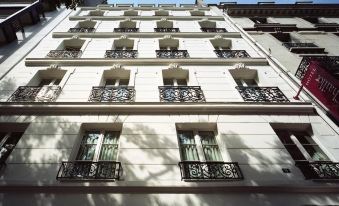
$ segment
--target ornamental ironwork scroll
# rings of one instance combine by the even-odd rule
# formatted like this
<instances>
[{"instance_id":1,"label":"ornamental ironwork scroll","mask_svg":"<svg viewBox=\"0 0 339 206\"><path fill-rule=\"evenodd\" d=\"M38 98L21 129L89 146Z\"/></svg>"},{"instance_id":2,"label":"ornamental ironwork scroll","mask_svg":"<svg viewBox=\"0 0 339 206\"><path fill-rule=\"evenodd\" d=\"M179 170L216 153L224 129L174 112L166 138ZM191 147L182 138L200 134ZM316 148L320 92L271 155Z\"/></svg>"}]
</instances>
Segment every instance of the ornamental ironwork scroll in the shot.
<instances>
[{"instance_id":1,"label":"ornamental ironwork scroll","mask_svg":"<svg viewBox=\"0 0 339 206\"><path fill-rule=\"evenodd\" d=\"M283 43L282 44L282 45L289 49L293 47L319 47L313 43L295 43L289 42L285 42Z\"/></svg>"},{"instance_id":2,"label":"ornamental ironwork scroll","mask_svg":"<svg viewBox=\"0 0 339 206\"><path fill-rule=\"evenodd\" d=\"M154 28L154 31L157 32L179 32L179 28Z\"/></svg>"},{"instance_id":3,"label":"ornamental ironwork scroll","mask_svg":"<svg viewBox=\"0 0 339 206\"><path fill-rule=\"evenodd\" d=\"M300 161L296 161L296 166L301 170L304 175L306 179L319 179L328 180L339 179L339 163L337 162L320 162L322 161L316 162Z\"/></svg>"},{"instance_id":4,"label":"ornamental ironwork scroll","mask_svg":"<svg viewBox=\"0 0 339 206\"><path fill-rule=\"evenodd\" d=\"M156 50L156 54L157 58L189 58L189 55L187 50Z\"/></svg>"},{"instance_id":5,"label":"ornamental ironwork scroll","mask_svg":"<svg viewBox=\"0 0 339 206\"><path fill-rule=\"evenodd\" d=\"M204 32L208 32L223 33L228 31L224 28L201 28L201 31Z\"/></svg>"},{"instance_id":6,"label":"ornamental ironwork scroll","mask_svg":"<svg viewBox=\"0 0 339 206\"><path fill-rule=\"evenodd\" d=\"M99 87L93 87L88 101L91 102L134 102L135 98L135 91L134 87L122 86L105 86L107 87L101 86L102 87L98 86Z\"/></svg>"},{"instance_id":7,"label":"ornamental ironwork scroll","mask_svg":"<svg viewBox=\"0 0 339 206\"><path fill-rule=\"evenodd\" d=\"M316 61L320 63L329 73L333 74L337 73L338 70L339 72L339 56L307 56L303 58L297 70L295 75L298 79L302 80L308 69L308 67L310 63L310 61Z\"/></svg>"},{"instance_id":8,"label":"ornamental ironwork scroll","mask_svg":"<svg viewBox=\"0 0 339 206\"><path fill-rule=\"evenodd\" d=\"M62 163L57 175L57 180L113 180L119 180L122 173L122 167L120 162L110 161L100 161L96 162L88 161L76 161L72 162L62 162Z\"/></svg>"},{"instance_id":9,"label":"ornamental ironwork scroll","mask_svg":"<svg viewBox=\"0 0 339 206\"><path fill-rule=\"evenodd\" d=\"M244 50L214 50L214 51L216 54L218 58L248 58L251 56Z\"/></svg>"},{"instance_id":10,"label":"ornamental ironwork scroll","mask_svg":"<svg viewBox=\"0 0 339 206\"><path fill-rule=\"evenodd\" d=\"M237 86L236 88L242 97L244 101L255 102L289 102L288 98L281 91L278 87L253 87Z\"/></svg>"},{"instance_id":11,"label":"ornamental ironwork scroll","mask_svg":"<svg viewBox=\"0 0 339 206\"><path fill-rule=\"evenodd\" d=\"M185 161L183 162L179 162L179 166L181 171L181 178L184 180L242 180L243 176L239 166L237 162L205 162L189 161Z\"/></svg>"},{"instance_id":12,"label":"ornamental ironwork scroll","mask_svg":"<svg viewBox=\"0 0 339 206\"><path fill-rule=\"evenodd\" d=\"M136 58L138 53L138 51L136 50L106 50L105 57L106 58Z\"/></svg>"},{"instance_id":13,"label":"ornamental ironwork scroll","mask_svg":"<svg viewBox=\"0 0 339 206\"><path fill-rule=\"evenodd\" d=\"M70 28L68 31L68 32L73 33L91 33L95 31L95 28Z\"/></svg>"},{"instance_id":14,"label":"ornamental ironwork scroll","mask_svg":"<svg viewBox=\"0 0 339 206\"><path fill-rule=\"evenodd\" d=\"M8 100L8 102L54 102L57 98L61 92L61 87L56 85L52 85L54 86L41 86L43 87L35 86L21 86L12 94Z\"/></svg>"},{"instance_id":15,"label":"ornamental ironwork scroll","mask_svg":"<svg viewBox=\"0 0 339 206\"><path fill-rule=\"evenodd\" d=\"M76 49L72 50L66 49L68 50L51 50L47 55L47 57L54 58L79 58L81 56L82 52L83 51Z\"/></svg>"},{"instance_id":16,"label":"ornamental ironwork scroll","mask_svg":"<svg viewBox=\"0 0 339 206\"><path fill-rule=\"evenodd\" d=\"M139 30L139 28L114 28L114 32L122 32L120 33L127 32L125 33L130 32L138 32Z\"/></svg>"},{"instance_id":17,"label":"ornamental ironwork scroll","mask_svg":"<svg viewBox=\"0 0 339 206\"><path fill-rule=\"evenodd\" d=\"M162 102L205 102L205 98L202 90L200 86L159 86L160 100Z\"/></svg>"}]
</instances>

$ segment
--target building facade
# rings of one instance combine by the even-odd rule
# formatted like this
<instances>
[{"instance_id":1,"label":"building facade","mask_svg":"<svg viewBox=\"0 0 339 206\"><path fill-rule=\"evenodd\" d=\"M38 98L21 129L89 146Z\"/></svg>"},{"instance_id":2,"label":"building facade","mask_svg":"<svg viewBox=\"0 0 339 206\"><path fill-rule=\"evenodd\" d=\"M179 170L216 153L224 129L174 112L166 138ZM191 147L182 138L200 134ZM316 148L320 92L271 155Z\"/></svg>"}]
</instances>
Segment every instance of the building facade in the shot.
<instances>
[{"instance_id":1,"label":"building facade","mask_svg":"<svg viewBox=\"0 0 339 206\"><path fill-rule=\"evenodd\" d=\"M293 98L299 89L265 55L257 46L247 39L239 28L217 7L196 7L192 5L177 7L170 5L139 5L133 8L126 5L103 5L96 7L81 7L70 14L0 81L1 165L0 198L3 205L152 205L338 205L339 152L338 129L311 102L307 95L301 95L299 100Z\"/></svg>"}]
</instances>

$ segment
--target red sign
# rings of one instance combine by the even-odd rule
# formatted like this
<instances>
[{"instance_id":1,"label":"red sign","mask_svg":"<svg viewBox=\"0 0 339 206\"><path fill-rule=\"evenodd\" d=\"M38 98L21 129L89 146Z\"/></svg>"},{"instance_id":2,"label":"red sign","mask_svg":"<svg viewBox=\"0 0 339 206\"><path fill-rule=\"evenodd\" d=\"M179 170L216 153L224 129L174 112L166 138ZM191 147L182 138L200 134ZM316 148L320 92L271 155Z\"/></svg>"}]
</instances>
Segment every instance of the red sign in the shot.
<instances>
[{"instance_id":1,"label":"red sign","mask_svg":"<svg viewBox=\"0 0 339 206\"><path fill-rule=\"evenodd\" d=\"M302 84L323 104L327 107L330 112L335 118L339 122L339 80L334 77L330 74L315 61L311 61L306 73L302 80Z\"/></svg>"}]
</instances>

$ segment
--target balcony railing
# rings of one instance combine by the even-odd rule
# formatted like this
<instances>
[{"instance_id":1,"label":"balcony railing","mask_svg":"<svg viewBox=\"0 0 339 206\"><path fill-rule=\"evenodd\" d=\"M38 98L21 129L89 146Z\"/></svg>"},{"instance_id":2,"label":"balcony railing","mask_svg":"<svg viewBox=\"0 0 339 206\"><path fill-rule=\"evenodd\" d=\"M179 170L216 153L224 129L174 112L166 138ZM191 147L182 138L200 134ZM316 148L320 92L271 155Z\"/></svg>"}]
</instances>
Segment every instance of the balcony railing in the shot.
<instances>
[{"instance_id":1,"label":"balcony railing","mask_svg":"<svg viewBox=\"0 0 339 206\"><path fill-rule=\"evenodd\" d=\"M105 180L119 180L122 173L122 167L120 162L110 161L101 161L97 162L87 161L76 161L72 162L63 162L58 172L57 176L57 180Z\"/></svg>"},{"instance_id":2,"label":"balcony railing","mask_svg":"<svg viewBox=\"0 0 339 206\"><path fill-rule=\"evenodd\" d=\"M302 172L306 179L323 180L339 180L339 164L337 161L336 163L332 162L314 162L302 161L298 161L297 160L296 165Z\"/></svg>"},{"instance_id":3,"label":"balcony railing","mask_svg":"<svg viewBox=\"0 0 339 206\"><path fill-rule=\"evenodd\" d=\"M101 86L97 86L99 87L93 87L88 101L91 102L134 102L135 96L135 91L134 87L120 86L111 86L113 87L105 86L107 87Z\"/></svg>"},{"instance_id":4,"label":"balcony railing","mask_svg":"<svg viewBox=\"0 0 339 206\"><path fill-rule=\"evenodd\" d=\"M95 28L71 28L67 31L69 32L74 33L90 33L95 31Z\"/></svg>"},{"instance_id":5,"label":"balcony railing","mask_svg":"<svg viewBox=\"0 0 339 206\"><path fill-rule=\"evenodd\" d=\"M316 47L318 46L313 43L295 43L289 42L285 42L283 43L282 44L282 45L289 49L295 47Z\"/></svg>"},{"instance_id":6,"label":"balcony railing","mask_svg":"<svg viewBox=\"0 0 339 206\"><path fill-rule=\"evenodd\" d=\"M159 86L160 100L162 102L205 102L205 98L200 86Z\"/></svg>"},{"instance_id":7,"label":"balcony railing","mask_svg":"<svg viewBox=\"0 0 339 206\"><path fill-rule=\"evenodd\" d=\"M288 98L281 91L278 87L253 87L237 86L236 88L242 97L244 101L255 102L289 102Z\"/></svg>"},{"instance_id":8,"label":"balcony railing","mask_svg":"<svg viewBox=\"0 0 339 206\"><path fill-rule=\"evenodd\" d=\"M297 70L295 75L298 79L302 80L306 72L311 61L316 61L330 73L333 75L335 75L339 72L336 71L339 71L339 56L305 56L302 60Z\"/></svg>"},{"instance_id":9,"label":"balcony railing","mask_svg":"<svg viewBox=\"0 0 339 206\"><path fill-rule=\"evenodd\" d=\"M122 33L127 32L125 33L130 32L138 32L139 30L139 28L114 28L114 32L120 32Z\"/></svg>"},{"instance_id":10,"label":"balcony railing","mask_svg":"<svg viewBox=\"0 0 339 206\"><path fill-rule=\"evenodd\" d=\"M179 32L179 28L154 28L154 31L157 32Z\"/></svg>"},{"instance_id":11,"label":"balcony railing","mask_svg":"<svg viewBox=\"0 0 339 206\"><path fill-rule=\"evenodd\" d=\"M8 102L54 102L57 98L61 92L61 87L56 85L52 86L45 86L41 87L37 86L21 86L12 94L8 100Z\"/></svg>"},{"instance_id":12,"label":"balcony railing","mask_svg":"<svg viewBox=\"0 0 339 206\"><path fill-rule=\"evenodd\" d=\"M156 54L157 58L189 58L189 55L187 50L156 50Z\"/></svg>"},{"instance_id":13,"label":"balcony railing","mask_svg":"<svg viewBox=\"0 0 339 206\"><path fill-rule=\"evenodd\" d=\"M47 55L47 57L54 58L79 58L81 56L82 52L81 50L51 50Z\"/></svg>"},{"instance_id":14,"label":"balcony railing","mask_svg":"<svg viewBox=\"0 0 339 206\"><path fill-rule=\"evenodd\" d=\"M212 32L221 33L226 32L228 31L224 28L201 28L201 31L204 32Z\"/></svg>"},{"instance_id":15,"label":"balcony railing","mask_svg":"<svg viewBox=\"0 0 339 206\"><path fill-rule=\"evenodd\" d=\"M106 58L136 58L138 53L137 50L106 50L105 57Z\"/></svg>"},{"instance_id":16,"label":"balcony railing","mask_svg":"<svg viewBox=\"0 0 339 206\"><path fill-rule=\"evenodd\" d=\"M244 50L214 50L214 51L216 54L218 58L248 58L251 56Z\"/></svg>"},{"instance_id":17,"label":"balcony railing","mask_svg":"<svg viewBox=\"0 0 339 206\"><path fill-rule=\"evenodd\" d=\"M182 180L242 180L243 176L239 166L237 162L202 162L190 161L187 161L183 162L179 162L179 166L181 171L181 176Z\"/></svg>"}]
</instances>

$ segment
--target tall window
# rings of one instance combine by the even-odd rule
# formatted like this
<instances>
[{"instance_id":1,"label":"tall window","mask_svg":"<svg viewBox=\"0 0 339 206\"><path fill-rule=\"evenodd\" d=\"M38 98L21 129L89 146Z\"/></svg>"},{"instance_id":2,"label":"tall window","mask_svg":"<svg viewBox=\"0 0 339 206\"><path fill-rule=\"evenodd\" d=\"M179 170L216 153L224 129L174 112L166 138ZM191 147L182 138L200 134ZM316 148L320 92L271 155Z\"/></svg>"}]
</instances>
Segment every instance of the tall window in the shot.
<instances>
[{"instance_id":1,"label":"tall window","mask_svg":"<svg viewBox=\"0 0 339 206\"><path fill-rule=\"evenodd\" d=\"M106 79L105 84L105 86L128 86L129 82L129 79Z\"/></svg>"},{"instance_id":2,"label":"tall window","mask_svg":"<svg viewBox=\"0 0 339 206\"><path fill-rule=\"evenodd\" d=\"M244 87L253 86L258 86L257 81L256 83L255 79L248 79L240 78L236 78L234 79L237 85L240 86L246 86Z\"/></svg>"},{"instance_id":3,"label":"tall window","mask_svg":"<svg viewBox=\"0 0 339 206\"><path fill-rule=\"evenodd\" d=\"M118 145L120 133L119 131L86 131L83 138L77 155L76 160L91 161L113 161L117 160L118 150Z\"/></svg>"},{"instance_id":4,"label":"tall window","mask_svg":"<svg viewBox=\"0 0 339 206\"><path fill-rule=\"evenodd\" d=\"M0 132L0 164L3 164L11 153L14 148L21 137L23 133L24 132Z\"/></svg>"},{"instance_id":5,"label":"tall window","mask_svg":"<svg viewBox=\"0 0 339 206\"><path fill-rule=\"evenodd\" d=\"M163 81L165 86L187 86L187 81L186 79L172 78L164 78Z\"/></svg>"},{"instance_id":6,"label":"tall window","mask_svg":"<svg viewBox=\"0 0 339 206\"><path fill-rule=\"evenodd\" d=\"M179 140L181 157L183 161L222 161L221 153L220 152L219 147L216 141L214 131L178 131L178 138Z\"/></svg>"}]
</instances>

